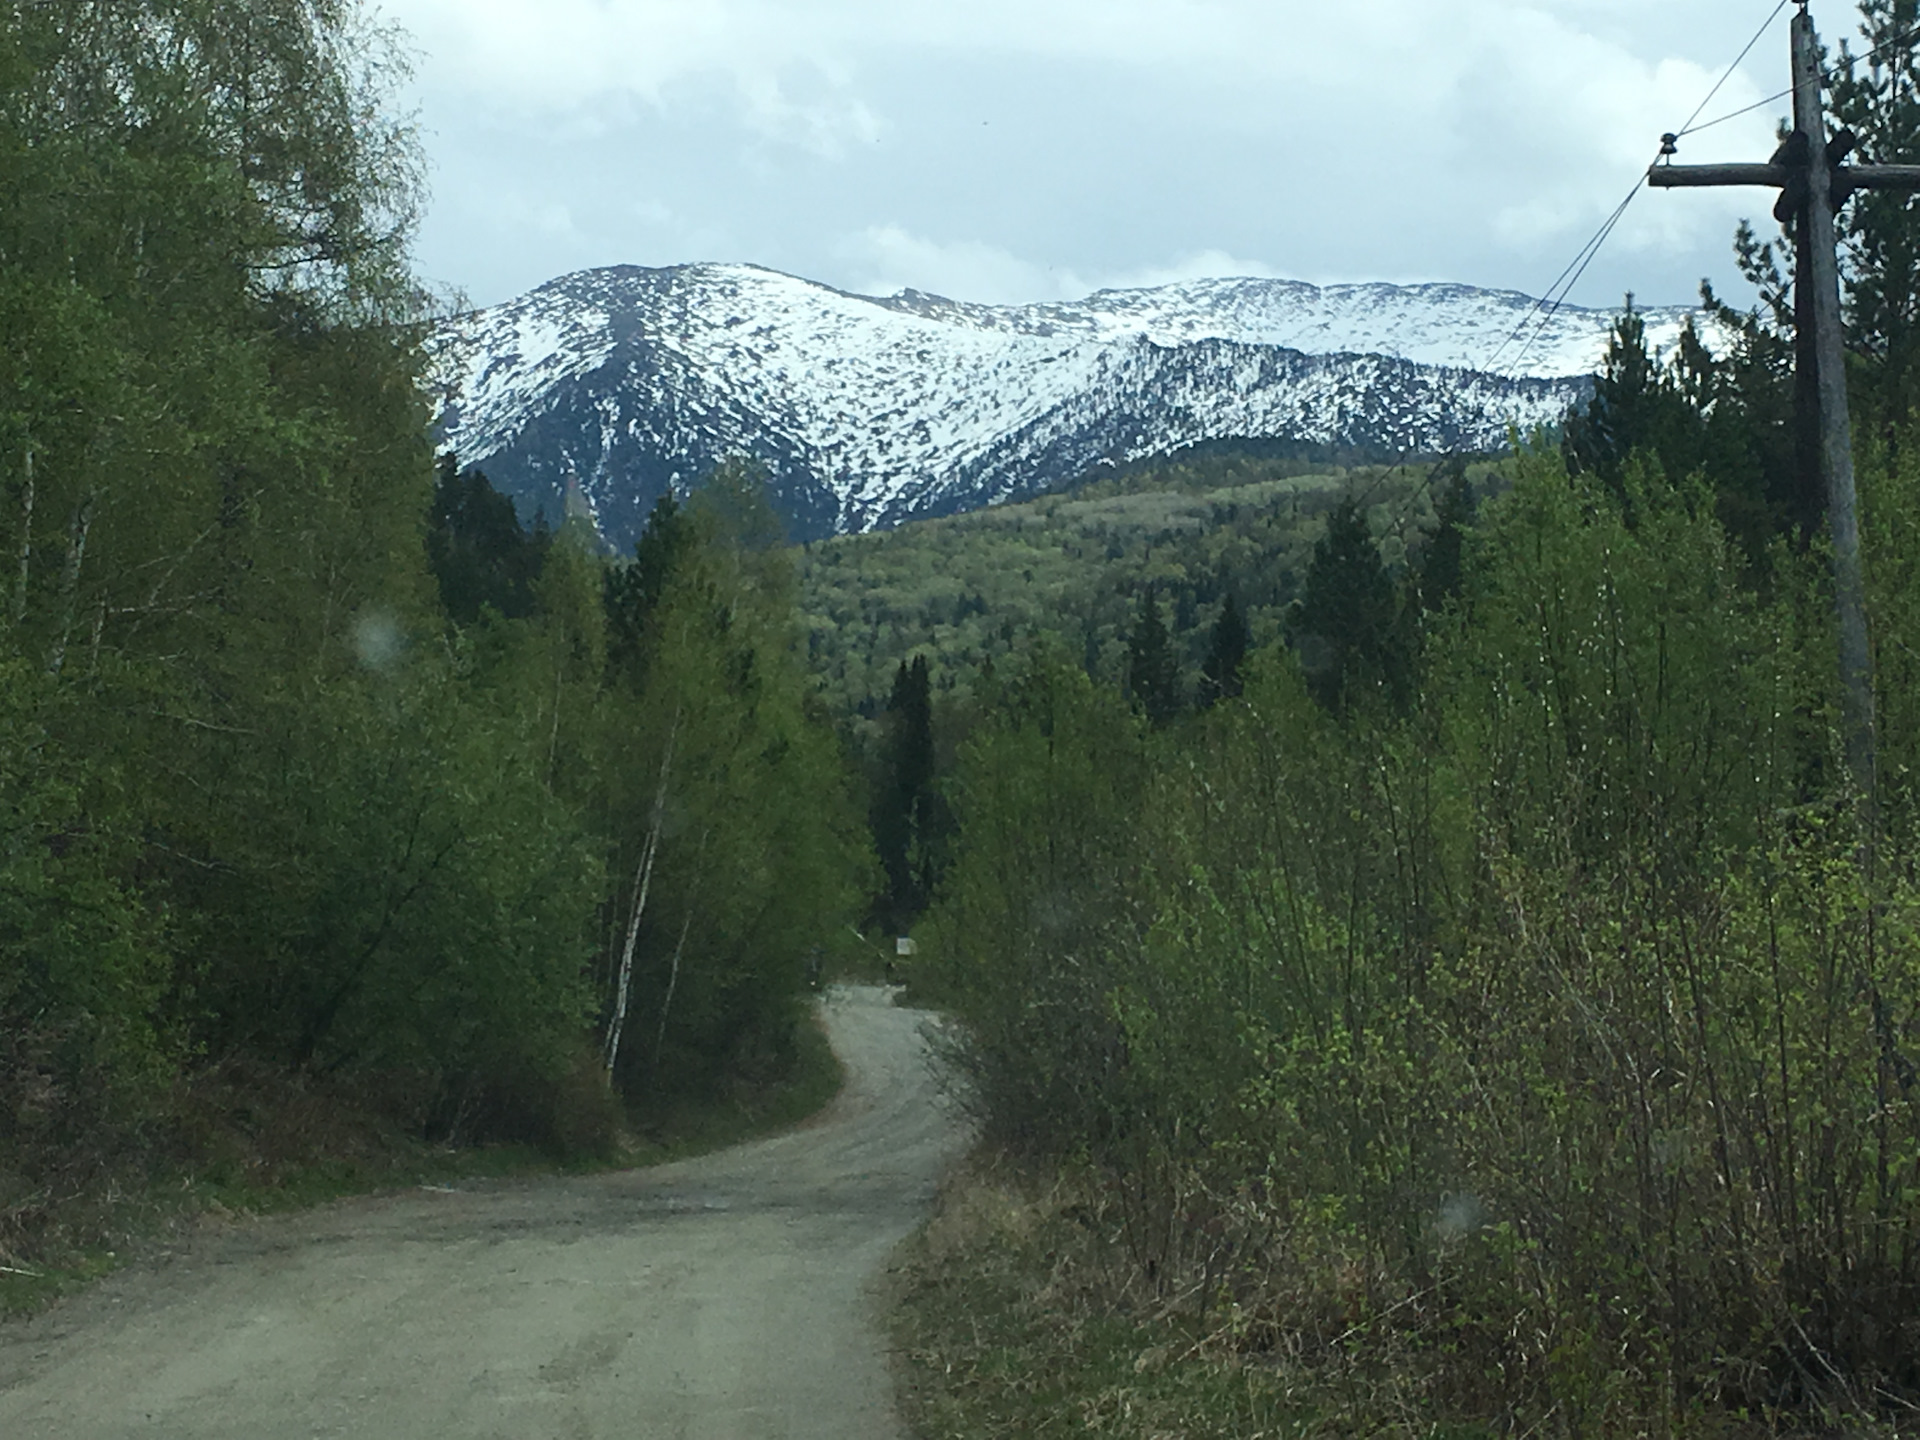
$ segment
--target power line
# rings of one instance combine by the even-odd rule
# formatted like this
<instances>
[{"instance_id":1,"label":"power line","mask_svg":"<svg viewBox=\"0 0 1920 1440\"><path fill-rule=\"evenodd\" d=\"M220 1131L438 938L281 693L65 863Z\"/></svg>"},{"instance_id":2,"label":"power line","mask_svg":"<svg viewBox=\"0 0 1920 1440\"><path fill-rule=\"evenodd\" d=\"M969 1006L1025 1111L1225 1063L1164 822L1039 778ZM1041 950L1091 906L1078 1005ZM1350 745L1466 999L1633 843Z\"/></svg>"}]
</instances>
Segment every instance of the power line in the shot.
<instances>
[{"instance_id":1,"label":"power line","mask_svg":"<svg viewBox=\"0 0 1920 1440\"><path fill-rule=\"evenodd\" d=\"M1579 250L1512 331L1478 369L1483 372L1490 372L1508 346L1514 342L1555 293L1588 253L1603 237L1610 219Z\"/></svg>"},{"instance_id":2,"label":"power line","mask_svg":"<svg viewBox=\"0 0 1920 1440\"><path fill-rule=\"evenodd\" d=\"M1556 281L1480 368L1483 373L1490 373L1506 349L1517 340L1538 315L1540 320L1512 363L1516 368L1552 322L1572 291L1643 187L1643 175L1636 178L1632 187L1616 208L1575 255Z\"/></svg>"},{"instance_id":3,"label":"power line","mask_svg":"<svg viewBox=\"0 0 1920 1440\"><path fill-rule=\"evenodd\" d=\"M1784 9L1789 0L1779 0L1778 4L1730 65L1677 132L1675 136L1687 134L1701 113L1717 94Z\"/></svg>"},{"instance_id":4,"label":"power line","mask_svg":"<svg viewBox=\"0 0 1920 1440\"><path fill-rule=\"evenodd\" d=\"M1722 115L1712 120L1675 132L1675 140L1697 133L1772 105L1782 99L1789 98L1793 92L1789 89L1781 91L1734 111Z\"/></svg>"},{"instance_id":5,"label":"power line","mask_svg":"<svg viewBox=\"0 0 1920 1440\"><path fill-rule=\"evenodd\" d=\"M1549 326L1611 234L1642 189L1642 181L1636 180L1633 188L1624 198L1603 226L1560 295L1549 308L1512 363L1516 370Z\"/></svg>"},{"instance_id":6,"label":"power line","mask_svg":"<svg viewBox=\"0 0 1920 1440\"><path fill-rule=\"evenodd\" d=\"M1517 367L1540 341L1576 286L1607 242L1642 189L1646 175L1634 178L1634 185L1586 243L1582 246L1540 299L1536 301L1513 330L1481 367L1482 371L1492 371L1508 348L1517 342L1528 326L1532 326L1532 334L1528 334L1519 354L1511 363L1511 367ZM1674 134L1674 138L1731 120L1734 115L1724 115L1702 125L1693 123L1734 75L1764 36L1788 6L1788 0L1778 0L1759 27L1740 48L1740 52L1728 66L1720 72L1720 76L1686 121ZM1744 109L1757 109L1771 104L1781 96L1774 96ZM1667 154L1667 142L1663 142L1660 154ZM1894 40L1890 40L1879 49L1884 51ZM1659 163L1659 156L1655 156L1655 163Z\"/></svg>"},{"instance_id":7,"label":"power line","mask_svg":"<svg viewBox=\"0 0 1920 1440\"><path fill-rule=\"evenodd\" d=\"M1885 53L1920 37L1920 25L1900 33L1861 55L1843 54L1843 58L1821 71L1822 82L1830 81L1856 65L1870 63ZM1693 123L1699 112L1688 121L1688 126L1674 133L1676 139L1697 133L1753 112L1790 97L1793 91L1789 88L1700 124Z\"/></svg>"},{"instance_id":8,"label":"power line","mask_svg":"<svg viewBox=\"0 0 1920 1440\"><path fill-rule=\"evenodd\" d=\"M1481 367L1488 372L1538 317L1538 323L1511 365L1516 368L1542 336L1642 188L1644 174L1636 178L1632 188L1521 321ZM1783 12L1790 0L1778 0L1774 7L1697 106L1676 136L1685 134Z\"/></svg>"}]
</instances>

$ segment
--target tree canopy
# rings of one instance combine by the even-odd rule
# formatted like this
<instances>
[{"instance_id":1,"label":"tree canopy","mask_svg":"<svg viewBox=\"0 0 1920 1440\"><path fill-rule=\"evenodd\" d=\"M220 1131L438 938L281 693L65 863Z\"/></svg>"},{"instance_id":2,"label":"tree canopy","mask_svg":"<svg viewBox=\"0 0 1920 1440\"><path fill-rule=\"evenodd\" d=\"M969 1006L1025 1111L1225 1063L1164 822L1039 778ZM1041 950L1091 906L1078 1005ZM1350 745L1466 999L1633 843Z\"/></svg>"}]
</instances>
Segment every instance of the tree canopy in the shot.
<instances>
[{"instance_id":1,"label":"tree canopy","mask_svg":"<svg viewBox=\"0 0 1920 1440\"><path fill-rule=\"evenodd\" d=\"M6 7L0 54L0 554L0 1169L62 1164L167 1133L181 1079L212 1063L380 1092L414 1133L609 1145L603 1039L617 1007L638 1039L610 1077L629 1103L781 1073L800 1016L805 952L859 913L870 872L839 752L798 666L791 575L751 478L728 471L650 529L636 577L570 530L528 529L482 475L433 454L423 346L433 309L408 264L421 167L411 132L390 114L404 52L353 0L85 0ZM631 880L650 832L656 873L644 907Z\"/></svg>"}]
</instances>

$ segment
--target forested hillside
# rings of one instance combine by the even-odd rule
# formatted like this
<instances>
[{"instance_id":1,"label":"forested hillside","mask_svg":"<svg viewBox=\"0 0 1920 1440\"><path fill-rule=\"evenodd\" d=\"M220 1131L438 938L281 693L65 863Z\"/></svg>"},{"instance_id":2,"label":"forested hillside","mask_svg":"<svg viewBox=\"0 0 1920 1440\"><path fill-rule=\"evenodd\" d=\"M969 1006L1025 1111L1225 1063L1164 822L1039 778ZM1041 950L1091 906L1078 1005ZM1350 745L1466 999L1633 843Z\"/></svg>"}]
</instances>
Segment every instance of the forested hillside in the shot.
<instances>
[{"instance_id":1,"label":"forested hillside","mask_svg":"<svg viewBox=\"0 0 1920 1440\"><path fill-rule=\"evenodd\" d=\"M1151 664L1165 620L1140 607L1121 668L1084 650L1074 615L994 661L942 784L945 832L918 930L917 989L952 1009L990 1151L917 1254L898 1331L927 1433L1307 1435L1905 1434L1920 1403L1920 678L1920 553L1912 211L1905 198L1875 197L1847 212L1847 319L1875 690L1875 766L1843 703L1825 496L1796 418L1791 253L1743 228L1736 245L1759 300L1748 315L1709 299L1738 341L1717 357L1691 341L1653 355L1638 316L1623 314L1592 402L1504 468L1511 487L1449 482L1418 538L1393 533L1363 506L1337 506L1292 568L1297 598L1209 706L1158 705ZM1839 69L1831 102L1874 162L1920 159L1908 6L1867 1L1862 28L1901 59Z\"/></svg>"},{"instance_id":2,"label":"forested hillside","mask_svg":"<svg viewBox=\"0 0 1920 1440\"><path fill-rule=\"evenodd\" d=\"M1250 660L1243 694L1168 725L1045 640L1003 667L946 788L955 831L921 936L920 985L960 1015L981 1114L1006 1153L1050 1176L969 1265L927 1266L913 1344L966 1379L930 1379L932 1414L1037 1422L999 1347L1093 1405L1132 1406L1138 1425L1256 1434L1354 1403L1377 1425L1401 1414L1520 1430L1558 1416L1573 1435L1718 1427L1731 1412L1798 1429L1825 1413L1870 1413L1920 1395L1920 1085L1920 898L1914 891L1913 518L1920 500L1910 460L1880 461L1867 488L1881 673L1880 839L1868 865L1837 741L1832 624L1821 552L1777 542L1756 577L1700 479L1674 479L1646 452L1608 480L1537 453L1465 531L1457 589L1424 606L1425 586L1394 587L1376 545L1319 541L1289 637ZM1317 587L1374 602L1399 622L1341 634L1312 622ZM1034 1307L1104 1329L1071 1340ZM1170 1356L1188 1361L1185 1378L1136 1379Z\"/></svg>"},{"instance_id":3,"label":"forested hillside","mask_svg":"<svg viewBox=\"0 0 1920 1440\"><path fill-rule=\"evenodd\" d=\"M572 1153L614 1146L624 1100L639 1118L667 1097L779 1077L792 1062L808 949L836 931L873 885L857 807L797 659L793 578L752 485L728 475L660 524L640 559L610 568L569 532L527 534L484 480L434 462L420 377L432 308L407 268L420 159L406 130L384 117L402 53L355 5L326 0L9 6L0 36L0 535L7 561L0 613L0 1251L49 1241L90 1187L203 1166L231 1150L270 1171L279 1147L304 1143L274 1104L351 1110L425 1139L516 1137Z\"/></svg>"},{"instance_id":4,"label":"forested hillside","mask_svg":"<svg viewBox=\"0 0 1920 1440\"><path fill-rule=\"evenodd\" d=\"M1330 512L1347 499L1360 505L1396 573L1421 552L1449 478L1432 461L1345 469L1223 447L1150 462L1040 499L806 545L799 566L811 664L835 704L871 717L884 707L897 666L918 653L928 657L937 688L956 705L972 697L982 670L1001 665L1041 632L1059 637L1094 677L1120 684L1142 596L1150 592L1162 607L1187 691L1196 692L1211 632L1230 596L1259 643L1279 638L1286 609L1299 597L1313 546ZM1482 491L1503 484L1498 466L1478 460L1463 470Z\"/></svg>"}]
</instances>

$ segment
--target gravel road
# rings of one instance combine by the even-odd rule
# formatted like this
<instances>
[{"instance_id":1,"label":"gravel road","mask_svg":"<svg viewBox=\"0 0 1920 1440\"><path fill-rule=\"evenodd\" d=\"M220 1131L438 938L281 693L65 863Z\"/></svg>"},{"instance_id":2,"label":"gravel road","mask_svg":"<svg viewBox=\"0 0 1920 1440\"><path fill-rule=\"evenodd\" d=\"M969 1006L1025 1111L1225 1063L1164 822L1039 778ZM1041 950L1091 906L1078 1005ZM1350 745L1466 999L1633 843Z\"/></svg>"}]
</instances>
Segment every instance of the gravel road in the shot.
<instances>
[{"instance_id":1,"label":"gravel road","mask_svg":"<svg viewBox=\"0 0 1920 1440\"><path fill-rule=\"evenodd\" d=\"M414 1192L342 1203L304 1215L243 1225L180 1256L126 1271L32 1321L0 1327L0 1437L72 1440L273 1440L317 1435L403 1440L699 1437L703 1440L893 1437L901 1434L870 1288L892 1248L925 1216L941 1173L965 1145L965 1130L937 1092L917 1012L896 1009L879 989L844 986L829 994L823 1015L849 1076L845 1091L821 1117L796 1131L681 1164L616 1174Z\"/></svg>"}]
</instances>

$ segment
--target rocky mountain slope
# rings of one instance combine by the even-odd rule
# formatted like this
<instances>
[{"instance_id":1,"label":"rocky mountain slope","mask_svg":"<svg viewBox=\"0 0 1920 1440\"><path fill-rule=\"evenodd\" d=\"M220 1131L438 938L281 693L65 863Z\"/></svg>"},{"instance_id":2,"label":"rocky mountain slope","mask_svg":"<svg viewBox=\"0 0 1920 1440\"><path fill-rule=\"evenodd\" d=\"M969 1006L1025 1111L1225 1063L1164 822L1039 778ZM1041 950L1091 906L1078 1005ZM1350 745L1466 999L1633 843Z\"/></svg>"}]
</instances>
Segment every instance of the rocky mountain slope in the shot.
<instances>
[{"instance_id":1,"label":"rocky mountain slope","mask_svg":"<svg viewBox=\"0 0 1920 1440\"><path fill-rule=\"evenodd\" d=\"M469 465L479 465L529 513L584 509L610 544L626 550L663 489L688 485L729 455L749 455L763 464L796 538L866 530L1028 494L1093 468L1204 441L1258 437L1388 452L1499 445L1509 427L1552 423L1585 391L1605 349L1609 312L1564 308L1526 350L1507 342L1534 304L1527 296L1454 285L1318 287L1284 280L1232 279L1098 293L1085 301L996 308L911 292L873 299L744 264L582 271L452 323L437 342L442 438ZM1649 340L1671 344L1685 311L1649 312Z\"/></svg>"}]
</instances>

